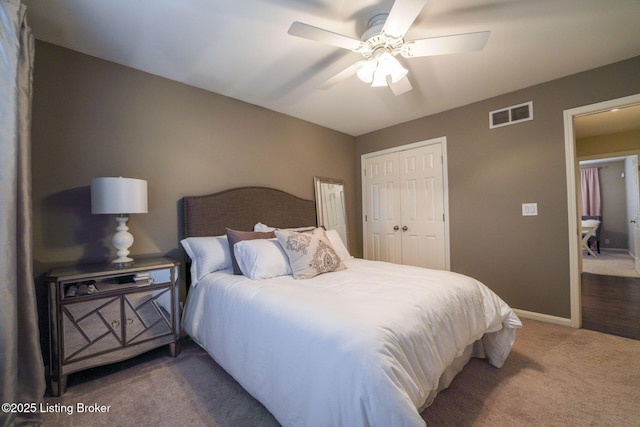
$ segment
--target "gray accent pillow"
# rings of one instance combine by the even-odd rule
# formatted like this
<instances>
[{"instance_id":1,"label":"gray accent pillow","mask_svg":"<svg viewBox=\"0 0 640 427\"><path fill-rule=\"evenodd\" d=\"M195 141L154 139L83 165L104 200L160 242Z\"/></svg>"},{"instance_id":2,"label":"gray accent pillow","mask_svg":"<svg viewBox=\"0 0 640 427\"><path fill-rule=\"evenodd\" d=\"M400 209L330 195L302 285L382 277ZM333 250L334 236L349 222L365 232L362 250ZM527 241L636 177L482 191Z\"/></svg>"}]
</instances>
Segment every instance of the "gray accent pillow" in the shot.
<instances>
[{"instance_id":1,"label":"gray accent pillow","mask_svg":"<svg viewBox=\"0 0 640 427\"><path fill-rule=\"evenodd\" d=\"M337 254L326 234L324 229L320 228L313 229L315 230L304 232L298 232L287 230L275 230L276 237L287 255L293 275L294 279L308 279L323 273L347 269L345 265Z\"/></svg>"}]
</instances>

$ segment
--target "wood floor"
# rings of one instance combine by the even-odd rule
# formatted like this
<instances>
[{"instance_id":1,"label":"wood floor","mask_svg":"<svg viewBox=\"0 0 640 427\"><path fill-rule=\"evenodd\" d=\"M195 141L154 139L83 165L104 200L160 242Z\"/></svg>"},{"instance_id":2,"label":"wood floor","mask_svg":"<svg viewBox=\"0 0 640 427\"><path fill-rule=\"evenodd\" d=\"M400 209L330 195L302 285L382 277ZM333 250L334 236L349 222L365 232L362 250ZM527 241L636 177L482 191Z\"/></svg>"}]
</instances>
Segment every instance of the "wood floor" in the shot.
<instances>
[{"instance_id":1,"label":"wood floor","mask_svg":"<svg viewBox=\"0 0 640 427\"><path fill-rule=\"evenodd\" d=\"M586 273L582 273L582 316L583 328L619 336L640 340L640 278L609 276Z\"/></svg>"}]
</instances>

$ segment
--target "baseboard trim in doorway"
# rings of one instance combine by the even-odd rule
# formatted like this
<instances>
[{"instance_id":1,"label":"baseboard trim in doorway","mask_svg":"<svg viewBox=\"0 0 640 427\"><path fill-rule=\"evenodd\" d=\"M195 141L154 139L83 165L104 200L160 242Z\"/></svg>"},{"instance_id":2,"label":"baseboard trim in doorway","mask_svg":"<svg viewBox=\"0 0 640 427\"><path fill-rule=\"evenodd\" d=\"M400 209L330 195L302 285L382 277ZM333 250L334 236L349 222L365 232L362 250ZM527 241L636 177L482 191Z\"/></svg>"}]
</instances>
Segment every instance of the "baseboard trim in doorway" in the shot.
<instances>
[{"instance_id":1,"label":"baseboard trim in doorway","mask_svg":"<svg viewBox=\"0 0 640 427\"><path fill-rule=\"evenodd\" d=\"M554 316L540 313L527 311L518 309L513 309L514 312L520 317L528 319L540 321L561 326L572 327L571 319Z\"/></svg>"}]
</instances>

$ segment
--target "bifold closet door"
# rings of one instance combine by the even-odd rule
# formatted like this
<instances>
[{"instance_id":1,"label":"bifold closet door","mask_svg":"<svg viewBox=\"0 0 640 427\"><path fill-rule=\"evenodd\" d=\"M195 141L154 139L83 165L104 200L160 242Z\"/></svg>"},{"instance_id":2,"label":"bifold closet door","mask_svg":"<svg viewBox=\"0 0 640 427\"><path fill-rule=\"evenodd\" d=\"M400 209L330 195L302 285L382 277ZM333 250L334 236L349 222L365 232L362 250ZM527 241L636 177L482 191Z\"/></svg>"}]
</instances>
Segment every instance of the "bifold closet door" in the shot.
<instances>
[{"instance_id":1,"label":"bifold closet door","mask_svg":"<svg viewBox=\"0 0 640 427\"><path fill-rule=\"evenodd\" d=\"M365 191L365 257L369 259L440 269L445 269L444 187L441 143L366 158L365 165L364 187Z\"/></svg>"},{"instance_id":2,"label":"bifold closet door","mask_svg":"<svg viewBox=\"0 0 640 427\"><path fill-rule=\"evenodd\" d=\"M399 169L397 152L370 158L365 161L365 185L366 221L365 252L367 259L397 263L402 264L402 251L401 234L398 227L401 222L401 209L399 189Z\"/></svg>"},{"instance_id":3,"label":"bifold closet door","mask_svg":"<svg viewBox=\"0 0 640 427\"><path fill-rule=\"evenodd\" d=\"M402 260L403 264L439 269L445 269L444 202L444 191L442 153L442 148L440 144L433 144L414 149L399 152L401 207L402 223L401 227L402 237Z\"/></svg>"}]
</instances>

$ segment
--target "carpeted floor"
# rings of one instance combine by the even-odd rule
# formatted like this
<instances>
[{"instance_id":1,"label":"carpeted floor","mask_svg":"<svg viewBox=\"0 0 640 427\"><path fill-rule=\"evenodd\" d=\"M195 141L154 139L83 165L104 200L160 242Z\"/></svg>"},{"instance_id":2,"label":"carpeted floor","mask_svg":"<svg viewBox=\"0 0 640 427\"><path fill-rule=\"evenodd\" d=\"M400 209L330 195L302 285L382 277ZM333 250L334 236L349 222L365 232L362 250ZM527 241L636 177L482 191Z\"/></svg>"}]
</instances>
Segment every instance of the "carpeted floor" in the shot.
<instances>
[{"instance_id":1,"label":"carpeted floor","mask_svg":"<svg viewBox=\"0 0 640 427\"><path fill-rule=\"evenodd\" d=\"M583 250L583 272L593 274L608 275L624 277L640 277L640 275L635 269L635 264L634 260L629 253L623 251L601 250L600 254L596 253L596 257L590 256Z\"/></svg>"},{"instance_id":2,"label":"carpeted floor","mask_svg":"<svg viewBox=\"0 0 640 427\"><path fill-rule=\"evenodd\" d=\"M523 319L524 326L518 333L515 346L504 367L500 369L493 368L484 360L473 359L446 390L421 414L429 426L640 426L640 342L586 330L579 330ZM199 347L190 342L185 344L179 358L170 358L166 349L159 349L129 361L87 371L70 376L68 392L59 398L47 397L44 403L55 410L55 405L66 405L73 409L73 415L58 411L45 416L43 426L173 426L177 425L234 427L279 425L265 408L252 398ZM78 402L90 406L95 404L109 406L108 413L77 413Z\"/></svg>"}]
</instances>

